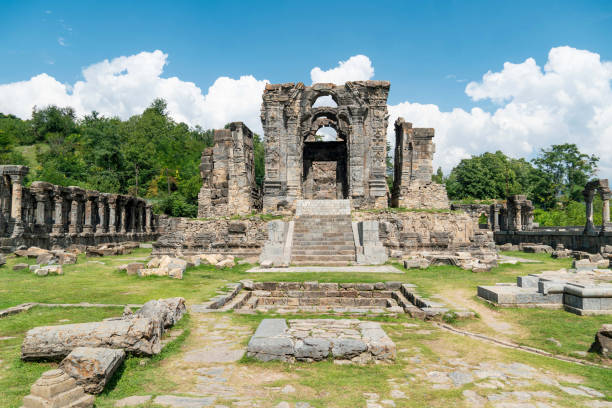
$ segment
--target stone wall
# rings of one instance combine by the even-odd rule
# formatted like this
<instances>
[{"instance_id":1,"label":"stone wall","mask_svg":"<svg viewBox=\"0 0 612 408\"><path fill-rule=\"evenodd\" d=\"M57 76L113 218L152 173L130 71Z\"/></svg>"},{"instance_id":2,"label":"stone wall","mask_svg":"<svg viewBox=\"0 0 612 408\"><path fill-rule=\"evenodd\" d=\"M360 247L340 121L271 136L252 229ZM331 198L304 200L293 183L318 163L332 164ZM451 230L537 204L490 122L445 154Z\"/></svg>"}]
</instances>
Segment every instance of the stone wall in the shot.
<instances>
[{"instance_id":1,"label":"stone wall","mask_svg":"<svg viewBox=\"0 0 612 408\"><path fill-rule=\"evenodd\" d=\"M407 122L402 118L398 118L395 123L396 142L394 160L394 181L392 193L392 206L397 207L422 209L427 208L433 208L438 209L449 208L449 201L444 185L432 182L433 167L432 163L435 150L435 146L433 142L434 128L413 128L411 123Z\"/></svg>"},{"instance_id":2,"label":"stone wall","mask_svg":"<svg viewBox=\"0 0 612 408\"><path fill-rule=\"evenodd\" d=\"M304 193L304 183L309 170L306 164L322 160L318 157L326 151L317 144L335 143L341 145L338 149L343 155L330 160L337 162L342 186L342 198L351 198L354 208L387 208L387 187L385 178L386 160L387 98L390 86L388 81L356 81L338 85L323 83L306 86L302 83L268 84L264 90L261 116L266 142L266 168L263 205L264 211L268 212L286 208L292 209L296 200L308 198ZM333 127L337 133L337 142L321 142L311 141L317 130L325 126ZM314 103L320 96L330 96L337 106L312 107ZM314 153L312 157L305 158L310 152Z\"/></svg>"},{"instance_id":3,"label":"stone wall","mask_svg":"<svg viewBox=\"0 0 612 408\"><path fill-rule=\"evenodd\" d=\"M204 218L237 214L247 214L260 207L259 202L259 191L255 180L253 134L248 127L241 122L234 122L229 124L228 129L214 130L214 147L205 149L202 154L200 171L203 182L198 198L198 217Z\"/></svg>"},{"instance_id":4,"label":"stone wall","mask_svg":"<svg viewBox=\"0 0 612 408\"><path fill-rule=\"evenodd\" d=\"M240 256L256 256L260 253L268 233L266 222L257 217L244 220L217 219L213 220L197 220L185 218L175 218L167 224L167 230L153 245L153 255L187 255L211 253L218 254L230 254Z\"/></svg>"},{"instance_id":5,"label":"stone wall","mask_svg":"<svg viewBox=\"0 0 612 408\"><path fill-rule=\"evenodd\" d=\"M29 188L23 187L23 179L30 169L25 166L0 165L0 249L4 252L10 252L20 247L38 246L42 248L65 247L75 244L80 245L93 245L112 242L153 240L157 238L157 217L153 214L151 206L143 199L126 195L110 194L74 187L63 187L40 181L33 182Z\"/></svg>"},{"instance_id":6,"label":"stone wall","mask_svg":"<svg viewBox=\"0 0 612 408\"><path fill-rule=\"evenodd\" d=\"M467 251L490 250L495 248L492 231L479 230L476 219L465 213L446 213L409 211L407 212L384 212L380 213L358 212L354 213L353 218L360 221L365 220L378 220L380 239L391 257L399 257L423 250L442 251Z\"/></svg>"},{"instance_id":7,"label":"stone wall","mask_svg":"<svg viewBox=\"0 0 612 408\"><path fill-rule=\"evenodd\" d=\"M495 249L492 231L480 230L477 224L477 219L463 213L444 213L412 211L399 213L386 211L381 213L365 212L353 212L353 222L370 221L378 221L380 240L390 256L399 257L423 250L440 251L472 251ZM167 224L167 230L154 245L153 255L220 253L246 257L259 255L269 237L268 222L261 220L258 216L242 220L217 219L213 220L198 220L178 218ZM292 217L287 217L284 221L290 221Z\"/></svg>"}]
</instances>

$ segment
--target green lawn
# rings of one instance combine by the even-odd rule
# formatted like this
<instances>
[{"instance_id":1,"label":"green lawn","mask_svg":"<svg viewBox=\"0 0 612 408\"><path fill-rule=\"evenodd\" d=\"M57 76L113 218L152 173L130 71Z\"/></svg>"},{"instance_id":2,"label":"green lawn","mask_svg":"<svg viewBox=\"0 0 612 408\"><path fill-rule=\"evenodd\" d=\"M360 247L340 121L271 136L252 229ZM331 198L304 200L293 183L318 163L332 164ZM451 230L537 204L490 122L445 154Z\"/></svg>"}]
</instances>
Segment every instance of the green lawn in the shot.
<instances>
[{"instance_id":1,"label":"green lawn","mask_svg":"<svg viewBox=\"0 0 612 408\"><path fill-rule=\"evenodd\" d=\"M139 249L128 255L99 258L79 256L77 264L64 266L65 275L38 277L27 270L13 271L11 266L19 262L35 263L21 258L9 257L6 265L0 268L0 309L27 302L60 303L92 302L110 304L143 303L151 299L183 295L190 304L206 301L229 282L245 279L268 281L370 282L399 281L416 284L419 292L433 298L438 294L452 302L456 301L478 313L478 318L453 323L463 329L513 341L561 354L571 355L576 351L587 351L599 325L611 321L609 316L578 316L559 310L504 308L493 307L475 297L476 286L515 281L516 276L569 267L570 260L553 260L549 255L514 253L505 253L541 262L499 266L488 273L474 273L454 267L434 267L423 270L409 270L401 274L361 274L272 273L252 274L245 272L252 265L240 265L230 269L219 270L209 266L189 268L181 280L158 277L137 278L118 271L116 266L149 256L150 250ZM440 360L442 348L479 361L477 350L495 350L495 358L502 361L517 361L548 370L576 375L584 380L584 384L603 391L612 391L612 370L576 365L518 351L503 349L467 338L448 334L430 325L402 315L398 317L367 317L381 321L400 350L420 350L421 356L434 362ZM410 364L399 361L395 365L339 366L330 362L291 365L279 363L264 364L246 359L241 364L289 374L305 389L322 389L316 395L298 394L299 400L311 402L313 406L358 406L363 399L362 393L375 391L385 395L389 390L389 379L410 377ZM27 312L0 319L0 337L14 337L0 341L0 407L18 407L34 381L56 363L23 363L19 358L20 347L25 331L36 326L93 321L121 314L122 307L92 308L50 308L36 307ZM194 328L194 322L189 317L178 323L185 333L169 345L161 355L151 359L129 358L113 381L96 400L97 406L110 407L116 399L141 394L144 389L154 393L171 392L176 385L163 363L180 353L182 345ZM415 383L410 392L412 406L448 406L460 396L459 390L440 390L433 393L427 384ZM269 314L241 315L229 313L233 322L253 328ZM491 327L490 319L510 325L516 332L501 332ZM406 330L402 324L408 322L431 331L431 335L421 335L413 330ZM565 406L580 406L579 402L565 398ZM598 356L589 354L586 359L602 363ZM561 342L561 347L552 342L548 338L553 338ZM409 356L412 351L400 351L400 355Z\"/></svg>"}]
</instances>

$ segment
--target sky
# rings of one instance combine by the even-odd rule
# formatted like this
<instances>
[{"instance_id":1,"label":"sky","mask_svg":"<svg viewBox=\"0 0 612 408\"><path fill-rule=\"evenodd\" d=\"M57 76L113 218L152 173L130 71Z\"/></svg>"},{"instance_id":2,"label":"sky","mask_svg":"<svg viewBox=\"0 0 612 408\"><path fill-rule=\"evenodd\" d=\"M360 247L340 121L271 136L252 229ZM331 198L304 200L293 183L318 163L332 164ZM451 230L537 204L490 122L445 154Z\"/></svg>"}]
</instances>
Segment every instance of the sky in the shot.
<instances>
[{"instance_id":1,"label":"sky","mask_svg":"<svg viewBox=\"0 0 612 408\"><path fill-rule=\"evenodd\" d=\"M233 120L244 121L254 131L262 133L259 117L262 91L266 83L299 82L336 82L372 79L390 81L388 137L392 143L391 125L399 115L418 127L435 127L436 156L433 162L447 173L463 158L498 149L513 157L533 158L543 148L562 143L576 143L584 152L600 156L599 177L612 178L612 1L324 1L102 1L0 1L0 111L28 119L34 106L58 105L74 107L80 116L95 110L105 115L125 118L142 112L156 96L166 99L171 116L190 125L216 129Z\"/></svg>"}]
</instances>

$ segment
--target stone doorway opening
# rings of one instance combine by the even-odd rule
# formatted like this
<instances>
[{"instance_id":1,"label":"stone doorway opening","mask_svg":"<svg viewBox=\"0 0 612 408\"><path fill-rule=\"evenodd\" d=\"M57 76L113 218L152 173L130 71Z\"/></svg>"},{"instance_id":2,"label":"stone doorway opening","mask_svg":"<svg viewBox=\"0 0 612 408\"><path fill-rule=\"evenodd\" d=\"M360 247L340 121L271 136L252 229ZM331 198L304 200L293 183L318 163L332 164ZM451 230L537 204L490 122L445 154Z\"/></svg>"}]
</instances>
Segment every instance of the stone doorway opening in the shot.
<instances>
[{"instance_id":1,"label":"stone doorway opening","mask_svg":"<svg viewBox=\"0 0 612 408\"><path fill-rule=\"evenodd\" d=\"M326 118L324 125L317 128L315 132L311 132L304 142L303 161L303 195L305 199L346 199L348 195L347 162L347 146L345 138L341 137L329 119Z\"/></svg>"},{"instance_id":2,"label":"stone doorway opening","mask_svg":"<svg viewBox=\"0 0 612 408\"><path fill-rule=\"evenodd\" d=\"M303 193L305 199L344 199L348 198L347 166L347 150L345 142L331 141L315 141L313 142L305 142L304 150Z\"/></svg>"}]
</instances>

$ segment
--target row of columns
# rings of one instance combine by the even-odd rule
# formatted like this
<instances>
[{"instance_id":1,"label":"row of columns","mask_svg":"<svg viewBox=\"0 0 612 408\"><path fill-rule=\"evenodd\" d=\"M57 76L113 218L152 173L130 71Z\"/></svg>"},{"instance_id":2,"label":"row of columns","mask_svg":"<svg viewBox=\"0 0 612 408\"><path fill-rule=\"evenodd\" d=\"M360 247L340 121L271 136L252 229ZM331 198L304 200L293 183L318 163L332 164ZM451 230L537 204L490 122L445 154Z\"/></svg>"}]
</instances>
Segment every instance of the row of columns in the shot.
<instances>
[{"instance_id":1,"label":"row of columns","mask_svg":"<svg viewBox=\"0 0 612 408\"><path fill-rule=\"evenodd\" d=\"M492 204L490 208L490 217L491 229L495 231L505 230L506 231L520 231L533 229L534 208L530 200L527 200L525 196L521 195L514 195L508 200L505 206L498 204Z\"/></svg>"},{"instance_id":2,"label":"row of columns","mask_svg":"<svg viewBox=\"0 0 612 408\"><path fill-rule=\"evenodd\" d=\"M152 207L143 199L131 196L101 193L76 187L62 187L39 181L33 182L29 189L23 186L24 179L29 170L27 166L2 165L0 169L0 235L18 237L24 233L85 234L151 233L156 229Z\"/></svg>"}]
</instances>

